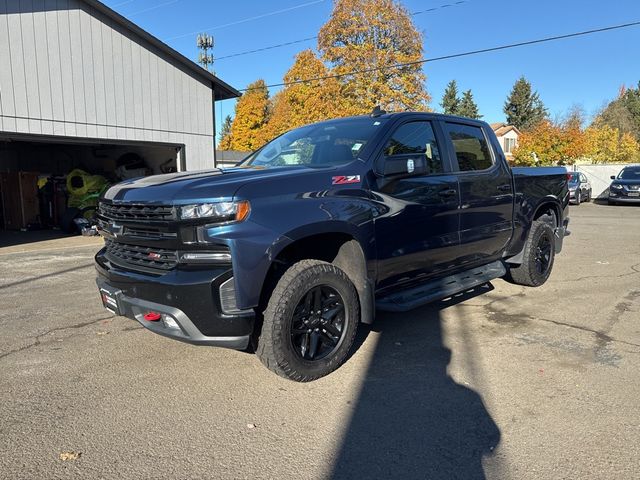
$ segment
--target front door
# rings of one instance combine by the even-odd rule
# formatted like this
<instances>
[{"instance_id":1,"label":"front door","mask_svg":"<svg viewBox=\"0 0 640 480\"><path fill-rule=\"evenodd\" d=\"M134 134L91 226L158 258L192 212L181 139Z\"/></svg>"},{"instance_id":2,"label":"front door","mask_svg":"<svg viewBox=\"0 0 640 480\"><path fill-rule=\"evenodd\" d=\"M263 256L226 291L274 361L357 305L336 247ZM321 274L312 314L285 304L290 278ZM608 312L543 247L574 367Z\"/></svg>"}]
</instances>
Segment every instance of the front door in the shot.
<instances>
[{"instance_id":1,"label":"front door","mask_svg":"<svg viewBox=\"0 0 640 480\"><path fill-rule=\"evenodd\" d=\"M448 161L442 154L441 143L442 134L437 134L431 121L413 120L402 124L390 135L376 164L378 174L377 185L372 193L380 205L380 214L375 220L375 226L378 263L378 288L383 289L406 286L440 274L454 266L457 248L459 244L458 231L458 211L459 201L457 177L452 174Z\"/></svg>"},{"instance_id":2,"label":"front door","mask_svg":"<svg viewBox=\"0 0 640 480\"><path fill-rule=\"evenodd\" d=\"M457 172L460 192L460 246L457 265L470 267L492 261L500 257L513 232L512 220L514 199L511 173L504 157L490 142L480 125L452 122L443 122L443 126L449 145L449 150L453 156L452 161Z\"/></svg>"}]
</instances>

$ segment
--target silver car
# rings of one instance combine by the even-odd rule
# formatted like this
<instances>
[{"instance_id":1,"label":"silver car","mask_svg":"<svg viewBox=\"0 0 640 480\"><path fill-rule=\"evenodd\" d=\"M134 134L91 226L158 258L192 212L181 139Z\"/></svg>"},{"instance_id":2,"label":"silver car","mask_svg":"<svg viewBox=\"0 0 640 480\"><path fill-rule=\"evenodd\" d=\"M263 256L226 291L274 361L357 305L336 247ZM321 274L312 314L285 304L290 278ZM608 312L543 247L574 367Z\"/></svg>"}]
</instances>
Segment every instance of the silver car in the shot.
<instances>
[{"instance_id":1,"label":"silver car","mask_svg":"<svg viewBox=\"0 0 640 480\"><path fill-rule=\"evenodd\" d=\"M580 172L569 172L569 183L570 201L577 205L583 202L590 202L592 195L592 187L586 176Z\"/></svg>"}]
</instances>

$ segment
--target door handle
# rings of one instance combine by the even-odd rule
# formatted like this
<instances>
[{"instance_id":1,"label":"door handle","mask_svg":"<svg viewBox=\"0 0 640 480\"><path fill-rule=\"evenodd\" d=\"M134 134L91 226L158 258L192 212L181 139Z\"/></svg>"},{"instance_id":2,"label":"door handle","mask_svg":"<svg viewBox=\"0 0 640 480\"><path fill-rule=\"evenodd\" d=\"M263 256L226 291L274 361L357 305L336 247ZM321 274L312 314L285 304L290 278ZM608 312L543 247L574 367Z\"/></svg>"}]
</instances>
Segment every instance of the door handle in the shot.
<instances>
[{"instance_id":1,"label":"door handle","mask_svg":"<svg viewBox=\"0 0 640 480\"><path fill-rule=\"evenodd\" d=\"M445 189L438 192L439 195L442 196L447 197L452 196L457 194L457 191L458 190L450 188L452 189Z\"/></svg>"},{"instance_id":2,"label":"door handle","mask_svg":"<svg viewBox=\"0 0 640 480\"><path fill-rule=\"evenodd\" d=\"M504 185L499 185L497 188L498 190L503 192L510 191L511 191L511 185L509 184L502 184Z\"/></svg>"}]
</instances>

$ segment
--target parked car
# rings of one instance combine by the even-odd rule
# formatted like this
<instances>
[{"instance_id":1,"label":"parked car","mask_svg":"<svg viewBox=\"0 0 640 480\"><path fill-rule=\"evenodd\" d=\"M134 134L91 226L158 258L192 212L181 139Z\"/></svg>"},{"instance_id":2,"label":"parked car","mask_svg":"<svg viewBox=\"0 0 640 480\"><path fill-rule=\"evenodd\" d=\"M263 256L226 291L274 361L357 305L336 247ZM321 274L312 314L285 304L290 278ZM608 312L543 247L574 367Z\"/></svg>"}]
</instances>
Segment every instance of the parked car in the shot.
<instances>
[{"instance_id":1,"label":"parked car","mask_svg":"<svg viewBox=\"0 0 640 480\"><path fill-rule=\"evenodd\" d=\"M564 167L510 168L491 126L481 121L428 113L377 113L367 116L337 119L297 128L271 141L234 168L154 176L122 182L106 191L99 207L99 228L106 245L96 254L97 282L104 306L114 313L134 319L153 332L189 343L255 350L264 365L279 375L297 381L311 381L334 371L347 357L360 322L372 324L376 310L405 311L503 277L521 285L540 286L548 279L568 225L568 176Z\"/></svg>"},{"instance_id":2,"label":"parked car","mask_svg":"<svg viewBox=\"0 0 640 480\"><path fill-rule=\"evenodd\" d=\"M570 199L574 204L579 205L583 202L588 202L591 200L592 192L592 187L586 176L580 172L569 172L569 187Z\"/></svg>"},{"instance_id":3,"label":"parked car","mask_svg":"<svg viewBox=\"0 0 640 480\"><path fill-rule=\"evenodd\" d=\"M640 165L629 165L622 169L617 176L611 176L612 182L609 189L608 203L612 205L620 203L631 203L640 204Z\"/></svg>"}]
</instances>

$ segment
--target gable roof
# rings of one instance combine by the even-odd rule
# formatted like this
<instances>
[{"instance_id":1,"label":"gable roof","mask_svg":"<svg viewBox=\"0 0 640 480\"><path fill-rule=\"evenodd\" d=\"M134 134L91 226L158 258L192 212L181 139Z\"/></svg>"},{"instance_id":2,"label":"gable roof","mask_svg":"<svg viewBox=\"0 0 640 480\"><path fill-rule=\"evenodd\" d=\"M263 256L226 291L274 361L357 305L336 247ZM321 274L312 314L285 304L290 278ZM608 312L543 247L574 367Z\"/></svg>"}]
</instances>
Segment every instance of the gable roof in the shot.
<instances>
[{"instance_id":1,"label":"gable roof","mask_svg":"<svg viewBox=\"0 0 640 480\"><path fill-rule=\"evenodd\" d=\"M214 101L240 97L241 93L208 71L198 65L137 25L99 1L97 0L81 0L105 15L123 27L129 30L154 46L167 55L171 57L206 82L211 84L214 97Z\"/></svg>"},{"instance_id":2,"label":"gable roof","mask_svg":"<svg viewBox=\"0 0 640 480\"><path fill-rule=\"evenodd\" d=\"M509 125L505 123L492 123L490 125L496 135L497 136L501 136L513 130L514 131L519 135L521 134L521 133L518 128L512 125Z\"/></svg>"}]
</instances>

